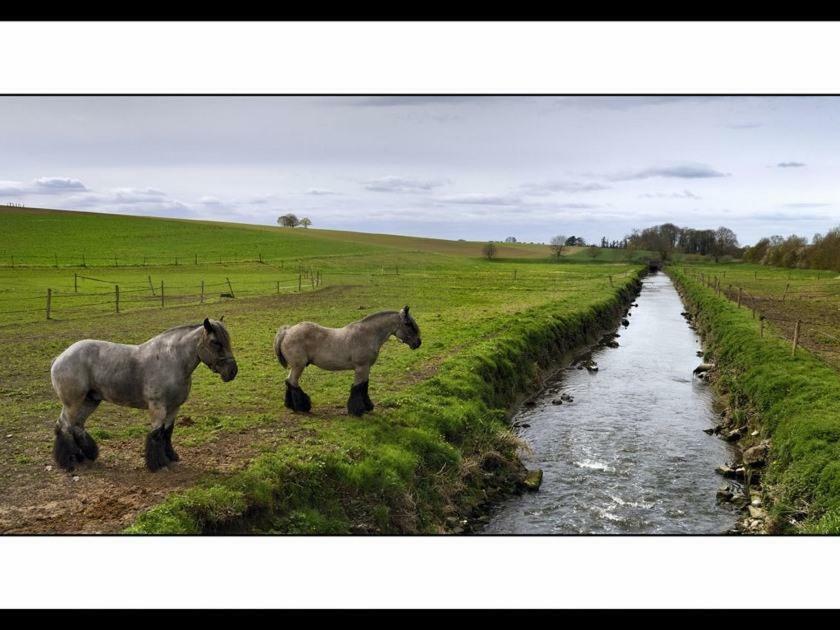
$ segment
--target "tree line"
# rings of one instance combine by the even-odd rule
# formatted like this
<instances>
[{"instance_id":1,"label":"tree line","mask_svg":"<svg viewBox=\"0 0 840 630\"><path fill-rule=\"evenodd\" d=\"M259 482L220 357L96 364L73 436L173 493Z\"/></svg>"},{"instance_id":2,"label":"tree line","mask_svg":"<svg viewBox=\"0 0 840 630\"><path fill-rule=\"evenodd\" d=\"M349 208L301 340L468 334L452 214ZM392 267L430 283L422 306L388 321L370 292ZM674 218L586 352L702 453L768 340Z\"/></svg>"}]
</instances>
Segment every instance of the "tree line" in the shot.
<instances>
[{"instance_id":1,"label":"tree line","mask_svg":"<svg viewBox=\"0 0 840 630\"><path fill-rule=\"evenodd\" d=\"M746 248L743 254L743 259L748 262L791 268L801 268L822 269L840 271L840 226L832 229L825 234L816 234L809 243L806 237L795 235L784 237L777 235L760 239L755 245Z\"/></svg>"}]
</instances>

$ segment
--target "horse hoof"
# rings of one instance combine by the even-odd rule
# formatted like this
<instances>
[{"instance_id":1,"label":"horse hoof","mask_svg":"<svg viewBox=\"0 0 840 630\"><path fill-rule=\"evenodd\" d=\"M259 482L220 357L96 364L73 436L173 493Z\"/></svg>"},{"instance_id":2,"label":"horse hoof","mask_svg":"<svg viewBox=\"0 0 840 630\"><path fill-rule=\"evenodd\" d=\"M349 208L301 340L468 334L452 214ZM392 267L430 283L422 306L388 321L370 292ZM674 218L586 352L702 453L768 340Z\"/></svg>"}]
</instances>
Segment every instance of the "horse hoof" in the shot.
<instances>
[{"instance_id":1,"label":"horse hoof","mask_svg":"<svg viewBox=\"0 0 840 630\"><path fill-rule=\"evenodd\" d=\"M147 469L154 472L166 466L171 462L168 456L167 458L165 437L163 427L150 432L147 436L146 443L146 451L145 456Z\"/></svg>"},{"instance_id":2,"label":"horse hoof","mask_svg":"<svg viewBox=\"0 0 840 630\"><path fill-rule=\"evenodd\" d=\"M85 454L78 446L72 434L68 432L57 430L54 446L53 455L56 464L62 469L69 472L73 471L77 465L83 463L85 459Z\"/></svg>"}]
</instances>

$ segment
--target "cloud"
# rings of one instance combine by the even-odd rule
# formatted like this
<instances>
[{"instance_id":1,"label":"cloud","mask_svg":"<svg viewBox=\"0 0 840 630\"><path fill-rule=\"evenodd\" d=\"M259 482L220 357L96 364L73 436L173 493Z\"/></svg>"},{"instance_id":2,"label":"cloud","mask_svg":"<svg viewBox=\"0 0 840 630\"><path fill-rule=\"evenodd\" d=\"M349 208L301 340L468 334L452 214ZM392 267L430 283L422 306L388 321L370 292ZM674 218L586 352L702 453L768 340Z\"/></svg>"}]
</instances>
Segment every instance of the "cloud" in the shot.
<instances>
[{"instance_id":1,"label":"cloud","mask_svg":"<svg viewBox=\"0 0 840 630\"><path fill-rule=\"evenodd\" d=\"M0 181L0 196L36 195L49 194L58 194L83 192L88 190L80 180L74 178L64 177L42 177L33 180L28 184L18 181Z\"/></svg>"},{"instance_id":2,"label":"cloud","mask_svg":"<svg viewBox=\"0 0 840 630\"><path fill-rule=\"evenodd\" d=\"M0 180L0 196L18 196L26 193L26 187L22 182L14 181L6 181Z\"/></svg>"},{"instance_id":3,"label":"cloud","mask_svg":"<svg viewBox=\"0 0 840 630\"><path fill-rule=\"evenodd\" d=\"M730 175L716 170L709 166L701 164L683 164L681 165L658 167L652 167L633 172L621 174L617 174L607 177L613 181L621 181L653 178L658 177L692 179L726 177Z\"/></svg>"},{"instance_id":4,"label":"cloud","mask_svg":"<svg viewBox=\"0 0 840 630\"><path fill-rule=\"evenodd\" d=\"M783 207L794 208L810 208L827 207L832 205L828 203L812 202L799 202L797 203L789 203L783 204L782 203Z\"/></svg>"},{"instance_id":5,"label":"cloud","mask_svg":"<svg viewBox=\"0 0 840 630\"><path fill-rule=\"evenodd\" d=\"M437 198L436 201L448 204L483 205L496 205L500 206L515 205L521 203L521 197L514 195L508 195L489 193L463 193L465 194L450 195Z\"/></svg>"},{"instance_id":6,"label":"cloud","mask_svg":"<svg viewBox=\"0 0 840 630\"><path fill-rule=\"evenodd\" d=\"M559 192L568 193L595 192L608 189L611 187L595 182L583 182L555 180L553 181L534 183L525 183L519 187L529 195L541 196Z\"/></svg>"},{"instance_id":7,"label":"cloud","mask_svg":"<svg viewBox=\"0 0 840 630\"><path fill-rule=\"evenodd\" d=\"M37 194L58 194L71 192L86 191L87 189L82 182L75 178L63 177L42 177L34 180L31 192Z\"/></svg>"},{"instance_id":8,"label":"cloud","mask_svg":"<svg viewBox=\"0 0 840 630\"><path fill-rule=\"evenodd\" d=\"M160 203L166 200L166 193L150 188L115 188L100 192L89 191L82 194L77 194L68 198L68 202L81 207L87 207L142 204L147 203Z\"/></svg>"},{"instance_id":9,"label":"cloud","mask_svg":"<svg viewBox=\"0 0 840 630\"><path fill-rule=\"evenodd\" d=\"M370 191L379 192L395 192L399 193L420 192L427 192L435 188L442 186L447 183L447 180L423 180L410 178L390 176L380 178L364 182L365 189Z\"/></svg>"},{"instance_id":10,"label":"cloud","mask_svg":"<svg viewBox=\"0 0 840 630\"><path fill-rule=\"evenodd\" d=\"M786 162L779 162L776 166L780 168L792 168L805 167L806 165L805 163L793 161L788 161Z\"/></svg>"},{"instance_id":11,"label":"cloud","mask_svg":"<svg viewBox=\"0 0 840 630\"><path fill-rule=\"evenodd\" d=\"M701 96L697 95L681 96L676 95L670 96L569 96L556 99L555 103L562 107L572 107L592 109L596 108L601 109L626 110L644 107L690 103L707 103L713 100L721 100L727 97Z\"/></svg>"},{"instance_id":12,"label":"cloud","mask_svg":"<svg viewBox=\"0 0 840 630\"><path fill-rule=\"evenodd\" d=\"M725 125L727 128L739 130L748 129L758 128L763 126L763 123L749 122L744 123L737 123Z\"/></svg>"},{"instance_id":13,"label":"cloud","mask_svg":"<svg viewBox=\"0 0 840 630\"><path fill-rule=\"evenodd\" d=\"M305 193L306 195L321 196L336 195L340 193L327 189L310 188Z\"/></svg>"},{"instance_id":14,"label":"cloud","mask_svg":"<svg viewBox=\"0 0 840 630\"><path fill-rule=\"evenodd\" d=\"M681 192L665 193L660 192L654 193L647 193L639 195L640 198L678 199L689 199L698 200L702 198L686 189Z\"/></svg>"}]
</instances>

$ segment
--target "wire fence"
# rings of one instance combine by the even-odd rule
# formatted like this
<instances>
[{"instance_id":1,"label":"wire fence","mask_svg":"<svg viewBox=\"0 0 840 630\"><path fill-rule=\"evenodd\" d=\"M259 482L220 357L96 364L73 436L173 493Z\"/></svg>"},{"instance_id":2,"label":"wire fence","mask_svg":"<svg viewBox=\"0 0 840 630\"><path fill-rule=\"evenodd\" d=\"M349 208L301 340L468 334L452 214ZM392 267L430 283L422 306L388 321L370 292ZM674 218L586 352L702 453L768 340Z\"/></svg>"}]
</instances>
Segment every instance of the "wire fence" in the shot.
<instances>
[{"instance_id":1,"label":"wire fence","mask_svg":"<svg viewBox=\"0 0 840 630\"><path fill-rule=\"evenodd\" d=\"M791 287L790 277L778 294L753 294L739 284L725 282L725 274L720 275L697 271L688 272L683 266L683 273L694 278L716 293L737 304L738 308L746 308L750 310L753 318L759 320L761 337L765 336L765 322L771 323L784 339L791 341L791 354L795 357L797 348L801 345L819 351L824 349L815 346L827 338L840 346L840 333L833 330L837 323L831 321L808 319L797 313L797 317L791 317L788 313L794 309L794 303L821 297L840 299L840 286L820 288L809 287L796 289ZM835 334L825 331L830 327ZM758 279L757 272L753 280ZM817 280L823 279L818 275Z\"/></svg>"},{"instance_id":2,"label":"wire fence","mask_svg":"<svg viewBox=\"0 0 840 630\"><path fill-rule=\"evenodd\" d=\"M70 319L147 308L158 308L215 302L242 297L250 297L296 293L321 288L324 276L320 270L313 271L305 278L303 272L297 274L296 282L288 277L272 280L248 281L233 281L226 277L224 281L171 284L162 279L154 283L149 275L146 282L121 282L73 273L73 289L56 289L48 287L39 295L11 295L0 301L0 327L7 327L39 320ZM79 291L79 280L110 286L100 291ZM2 322L11 319L15 321Z\"/></svg>"},{"instance_id":3,"label":"wire fence","mask_svg":"<svg viewBox=\"0 0 840 630\"><path fill-rule=\"evenodd\" d=\"M220 302L227 300L299 293L324 288L326 275L330 277L330 286L373 285L396 282L408 292L418 285L433 286L441 290L511 292L577 291L587 288L620 286L634 271L630 270L593 277L592 273L569 268L555 270L507 269L460 270L456 269L409 269L395 265L381 265L365 269L329 270L328 274L317 268L300 266L296 273L277 274L274 278L225 278L187 280L183 277L163 279L147 274L144 280L132 278L109 279L75 271L61 286L54 286L22 294L18 291L0 295L0 328L42 320L64 320L121 313L135 310Z\"/></svg>"}]
</instances>

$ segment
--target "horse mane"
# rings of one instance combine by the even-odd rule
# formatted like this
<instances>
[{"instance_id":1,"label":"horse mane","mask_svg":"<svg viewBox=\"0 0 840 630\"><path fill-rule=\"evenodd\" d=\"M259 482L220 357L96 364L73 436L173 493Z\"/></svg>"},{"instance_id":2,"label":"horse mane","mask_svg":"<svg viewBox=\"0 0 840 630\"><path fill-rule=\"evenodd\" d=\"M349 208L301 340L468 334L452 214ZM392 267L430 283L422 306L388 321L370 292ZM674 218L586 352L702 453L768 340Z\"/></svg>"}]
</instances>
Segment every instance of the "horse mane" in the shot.
<instances>
[{"instance_id":1,"label":"horse mane","mask_svg":"<svg viewBox=\"0 0 840 630\"><path fill-rule=\"evenodd\" d=\"M358 321L363 322L368 322L386 316L394 315L400 313L397 311L390 310L388 311L383 311L377 312L369 315Z\"/></svg>"}]
</instances>

